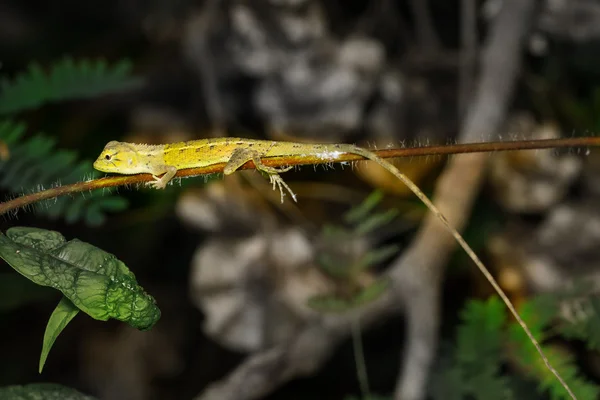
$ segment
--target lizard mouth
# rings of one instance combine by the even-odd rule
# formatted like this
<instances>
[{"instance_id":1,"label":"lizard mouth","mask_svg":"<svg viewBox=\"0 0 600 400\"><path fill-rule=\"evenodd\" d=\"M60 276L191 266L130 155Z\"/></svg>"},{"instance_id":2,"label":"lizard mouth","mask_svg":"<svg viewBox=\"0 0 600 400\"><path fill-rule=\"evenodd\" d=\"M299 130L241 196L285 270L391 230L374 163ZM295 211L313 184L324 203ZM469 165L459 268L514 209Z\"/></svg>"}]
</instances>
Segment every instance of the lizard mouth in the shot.
<instances>
[{"instance_id":1,"label":"lizard mouth","mask_svg":"<svg viewBox=\"0 0 600 400\"><path fill-rule=\"evenodd\" d=\"M110 164L114 167L116 167L117 166L112 163L108 163L104 160L97 160L93 163L93 167L97 170L104 172L111 172L112 169Z\"/></svg>"}]
</instances>

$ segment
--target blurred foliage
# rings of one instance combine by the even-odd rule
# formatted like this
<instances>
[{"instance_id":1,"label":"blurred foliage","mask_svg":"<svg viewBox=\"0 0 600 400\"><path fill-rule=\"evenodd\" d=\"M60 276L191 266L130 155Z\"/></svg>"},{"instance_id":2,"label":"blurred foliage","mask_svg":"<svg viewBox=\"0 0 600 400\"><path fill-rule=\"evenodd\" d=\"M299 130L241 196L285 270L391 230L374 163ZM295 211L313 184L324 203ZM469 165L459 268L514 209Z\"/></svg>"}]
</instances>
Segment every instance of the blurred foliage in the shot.
<instances>
[{"instance_id":1,"label":"blurred foliage","mask_svg":"<svg viewBox=\"0 0 600 400\"><path fill-rule=\"evenodd\" d=\"M184 3L176 3L185 10L175 17L169 10L174 2L130 2L125 8L119 1L112 4L100 2L67 2L59 8L12 1L3 10L12 23L6 24L4 38L6 45L2 67L11 69L31 56L53 57L68 48L71 53L92 54L135 55L151 69L161 69L161 63L175 68L156 74L153 84L161 89L153 96L169 109L177 109L178 116L195 120L199 115L196 97L183 95L176 85L186 87L184 93L199 91L193 80L175 72L182 63L178 57L165 56L165 47L179 49L186 38L175 37L167 46L159 44L148 32L151 28L155 31L169 30L155 22L161 18L176 28L184 27L189 19L199 15L196 9L186 9ZM415 119L415 123L394 132L408 131L422 132L431 131L432 122L437 121L444 126L444 135L455 130L456 67L453 62L450 71L444 68L453 51L457 51L460 38L457 32L461 32L460 7L452 2L434 1L427 4L434 13L434 31L442 40L442 59L433 59L424 66L410 62L410 52L405 51L410 45L423 52L431 51L424 42L416 39L412 28L421 29L420 22L415 20L407 2L390 2L395 8L384 10L384 20L377 19L377 14L366 15L366 5L379 2L338 2L322 2L328 10L326 25L342 38L350 35L374 37L384 43L388 43L388 71L405 75L406 82L434 88L421 96L426 102L420 103L412 98L397 108ZM597 90L598 40L591 40L587 43L567 42L560 46L552 46L547 54L526 62L525 69L536 63L552 64L553 69L541 68L537 77L544 89L530 105L519 94L516 99L517 109L524 103L527 110L533 108L545 118L562 121L566 133L577 128L575 135L587 131L597 132L600 127L600 89ZM62 68L48 67L47 73L41 72L38 65L33 64L12 80L4 79L1 84L0 99L4 99L12 85L20 91L0 103L7 110L24 107L13 112L29 110L52 101L67 100L65 93L81 93L81 97L93 96L94 90L66 90L72 85L76 88L86 79L94 80L106 73L108 87L118 87L121 78L116 70L127 70L122 76L129 76L131 70L121 67L100 67L91 63L80 72L75 71L82 63L65 60L55 63ZM14 195L39 189L37 185L49 186L57 182L70 183L66 176L70 171L74 180L95 176L90 167L86 170L77 163L78 153L55 148L55 141L48 152L14 167L12 185L1 184L10 163L17 163L18 159L4 159L4 154L18 154L17 147L26 145L31 140L22 133L28 130L14 115L7 115L0 125L22 126L20 137L11 145L0 146L0 185ZM80 197L59 199L54 212L50 202L36 210L50 217L64 217L71 221L82 219L87 223L102 223L104 211L117 211L125 207L124 202L112 208L101 206L99 212L88 218L85 210L100 199L123 199L115 196L96 197L96 193ZM0 279L0 310L6 310L52 295L53 291L33 284L17 276L4 274ZM593 339L594 334L598 335L598 319L593 317L556 322L550 327L567 338L583 339L590 348L597 348L598 339ZM168 261L173 264L173 257L185 257L179 247L161 242L161 246L155 246L157 252L148 252L148 257L161 267L146 266L161 270L161 278L170 272L163 269L165 259L156 253L165 254L168 247ZM485 221L474 216L465 235L468 242L478 248L486 244ZM333 254L333 262L325 260L324 265L329 263L329 271L341 283L354 280L344 269L350 265L339 254ZM510 387L517 398L539 398L527 385L520 395L522 380L514 374L509 376ZM60 165L64 165L64 169L43 181L36 180L32 186L19 183L18 178L53 170ZM398 354L384 359L390 385L395 384ZM58 70L68 71L70 67L76 81L61 80L66 89L56 91L54 82L60 82ZM146 229L159 236L159 232L176 238L179 233L189 236L189 232L173 231L161 224L160 229ZM129 234L122 244L134 249L131 245L148 238L142 234ZM449 111L441 115L426 114L424 119L420 114L423 108L430 109L433 101L439 109ZM581 303L582 317L590 312L597 314L597 299L590 303ZM246 83L239 79L230 86L236 86L235 97L244 100L249 97L245 91L238 89ZM342 300L342 308L349 309L357 305L347 303L347 299L356 296L356 292L346 297L341 293L333 293L334 297ZM566 63L579 64L583 62L588 65L588 75L575 70ZM499 315L486 319L480 315L478 320L486 322L479 330L493 326ZM94 124L93 119L82 114L70 118L66 123L71 124L77 119ZM453 292L452 299L461 300L471 291L467 289ZM212 357L220 359L210 368L222 372L225 357ZM472 345L494 352L497 348L494 343ZM80 369L81 363L71 363L64 376ZM506 214L491 212L484 215L496 219L509 218ZM169 381L170 389L185 387L179 376L174 384ZM502 349L506 349L506 326L501 329ZM9 335L11 346L18 347L24 343ZM398 336L386 336L386 346L399 340ZM46 161L44 166L28 173L26 169ZM495 366L485 371L487 377L496 378L492 372L497 370ZM388 397L369 396L361 399L377 400L392 399ZM113 139L111 132L97 137L107 141ZM73 160L67 163L58 158L59 152L65 159L70 153ZM455 346L467 346L469 341L457 339ZM155 211L144 213L155 222L157 218ZM460 368L453 368L459 379L465 379ZM19 367L5 361L6 368L17 371ZM451 386L453 377L449 370L446 384ZM189 330L196 340L202 340L195 330ZM194 389L199 387L198 375L194 375ZM488 22L480 18L481 29L487 27ZM543 309L553 311L552 300ZM187 59L184 66L198 68ZM496 362L501 365L508 363L505 357ZM457 312L454 307L445 311L452 315ZM90 87L102 89L102 85L90 83ZM315 397L319 396L320 387L314 387ZM119 241L116 237L104 235L108 240ZM63 391L59 398L72 398ZM478 332L474 327L460 332ZM454 366L457 359L451 358L448 365ZM402 87L403 92L410 93L408 85ZM486 313L487 307L481 306L479 312ZM252 110L244 103L242 110ZM455 265L470 266L465 261ZM59 159L50 162L51 154ZM130 86L123 82L123 87L135 87L136 83ZM40 147L48 146L42 139ZM457 256L464 257L462 252L456 251ZM486 339L475 336L474 341ZM0 399L5 394L0 388ZM149 102L146 96L140 102ZM20 153L29 154L27 148ZM171 191L172 199L178 195ZM35 387L39 385L30 385L22 388ZM183 278L178 284L185 285ZM445 281L446 287L453 284ZM83 204L73 206L76 201ZM546 104L538 107L538 102ZM448 400L451 392L446 392Z\"/></svg>"},{"instance_id":2,"label":"blurred foliage","mask_svg":"<svg viewBox=\"0 0 600 400\"><path fill-rule=\"evenodd\" d=\"M485 301L477 300L469 300L462 312L461 323L457 329L455 342L447 357L441 361L438 370L433 376L432 394L434 399L501 399L524 398L522 379L530 380L536 383L538 394L529 392L525 398L534 398L543 393L549 394L552 399L569 399L570 397L561 385L547 368L527 336L516 322L507 323L507 312L501 301L494 296ZM551 363L575 393L579 400L597 399L600 393L600 387L585 379L572 357L566 352L551 346L543 346L544 351ZM558 312L558 305L565 299L564 295L557 296L545 295L526 302L520 309L520 314L538 341L543 341ZM585 331L589 333L578 336L585 341L596 342L599 332ZM514 364L520 372L507 374L503 369L503 365L510 362ZM600 321L600 314L588 314L589 318Z\"/></svg>"},{"instance_id":3,"label":"blurred foliage","mask_svg":"<svg viewBox=\"0 0 600 400\"><path fill-rule=\"evenodd\" d=\"M348 226L334 225L324 225L321 232L322 249L317 256L317 264L323 273L336 282L338 289L335 293L320 294L309 298L307 303L311 308L323 312L344 312L364 305L376 300L389 287L389 281L385 278L376 278L372 283L364 284L360 281L361 274L397 253L399 249L397 245L390 245L377 247L358 256L347 249L340 249L340 244L344 247L356 240L391 223L398 214L398 210L392 209L382 212L373 212L383 197L383 192L378 190L373 192L361 203L353 208L344 215L344 220Z\"/></svg>"},{"instance_id":4,"label":"blurred foliage","mask_svg":"<svg viewBox=\"0 0 600 400\"><path fill-rule=\"evenodd\" d=\"M78 391L58 384L40 383L34 384L22 385L14 385L0 388L0 400L95 400L95 398L81 393Z\"/></svg>"},{"instance_id":5,"label":"blurred foliage","mask_svg":"<svg viewBox=\"0 0 600 400\"><path fill-rule=\"evenodd\" d=\"M12 80L3 77L0 84L0 115L14 113L41 106L47 102L92 97L125 90L140 86L141 79L131 76L132 65L127 61L122 61L111 67L104 61L81 60L76 62L69 58L52 63L47 74L36 64L31 64L25 72L19 74ZM23 122L16 122L8 117L0 120L0 187L5 188L17 196L54 186L74 183L86 179L92 179L101 176L93 168L89 159L77 162L78 152L55 148L56 139L40 133L25 139L27 127ZM89 225L94 226L102 224L105 219L105 213L120 211L127 207L127 201L119 196L111 195L108 191L104 190L71 197L63 197L36 203L35 211L53 219L64 217L67 222L72 223L82 220Z\"/></svg>"},{"instance_id":6,"label":"blurred foliage","mask_svg":"<svg viewBox=\"0 0 600 400\"><path fill-rule=\"evenodd\" d=\"M89 160L77 161L77 152L73 151L55 148L56 139L42 134L38 134L28 139L24 139L26 128L25 124L14 122L10 120L0 120L0 140L8 150L7 156L0 160L0 187L7 189L16 195L21 195L42 190L51 187L74 183L86 179L92 179L101 176L98 172L94 170ZM89 226L97 226L104 222L106 212L113 212L120 211L126 208L128 203L123 197L112 195L106 190L102 190L70 197L66 196L35 203L33 207L35 211L52 219L62 217L69 223L73 223L83 219Z\"/></svg>"},{"instance_id":7,"label":"blurred foliage","mask_svg":"<svg viewBox=\"0 0 600 400\"><path fill-rule=\"evenodd\" d=\"M49 102L75 99L96 97L104 94L128 90L141 86L143 80L132 76L132 64L127 60L123 60L110 67L105 60L81 60L75 61L71 58L66 57L61 60L54 62L46 73L38 63L31 63L25 71L19 74L11 80L4 78L0 80L0 114L6 114L19 112L39 107Z\"/></svg>"}]
</instances>

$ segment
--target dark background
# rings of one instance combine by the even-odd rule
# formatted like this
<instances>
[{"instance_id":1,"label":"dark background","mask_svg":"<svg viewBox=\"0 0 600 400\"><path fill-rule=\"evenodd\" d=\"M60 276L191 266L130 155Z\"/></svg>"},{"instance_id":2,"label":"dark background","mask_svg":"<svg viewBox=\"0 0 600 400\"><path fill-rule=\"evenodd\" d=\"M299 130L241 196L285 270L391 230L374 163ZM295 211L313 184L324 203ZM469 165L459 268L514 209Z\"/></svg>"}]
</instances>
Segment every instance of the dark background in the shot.
<instances>
[{"instance_id":1,"label":"dark background","mask_svg":"<svg viewBox=\"0 0 600 400\"><path fill-rule=\"evenodd\" d=\"M464 2L440 0L418 1L198 1L65 1L44 3L7 0L0 2L0 74L9 79L35 61L46 67L64 55L81 58L130 59L146 83L141 89L92 99L55 103L18 115L29 124L28 133L42 131L57 138L59 147L76 150L82 158L93 160L109 140L160 143L217 136L217 129L234 136L277 139L271 131L282 131L290 139L371 145L446 143L455 140L479 76L481 51L493 20L494 1L474 2L476 19L470 35L477 45L473 57L461 56ZM198 229L175 212L182 195L205 184L199 177L161 192L120 189L120 193L130 200L130 210L110 216L104 226L89 228L82 223L68 224L60 219L52 221L24 211L3 221L2 230L17 224L58 230L68 238L79 238L114 254L133 270L141 284L157 298L164 317L152 331L142 334L113 320L103 324L80 314L57 340L42 375L36 373L44 326L60 295L23 284L23 300L0 309L0 385L54 381L106 399L191 399L213 382L224 377L247 356L243 351L234 351L202 333L203 313L190 300L190 263L195 251L216 234ZM581 0L554 10L540 0L521 48L523 61L506 117L505 138L529 138L543 124L551 123L559 136L593 134L600 127L599 74L600 4ZM533 236L555 207L570 203L575 211L593 202L595 169L588 166L596 157L573 149L567 156L583 160L585 172L565 179L557 170L546 177L551 187L563 193L553 203L526 210L498 198L497 185L487 182L469 224L466 237L501 273L505 260L491 257L488 240L494 232L512 238ZM317 372L281 385L267 399L341 399L359 393L352 344L348 337ZM344 185L354 189L353 200L327 202L310 196L322 189L310 186L300 193L300 213L313 224L339 221L343 212L381 184L371 176L356 177L349 168L327 172L305 168L287 179L310 185L317 182L337 185L329 195L342 198ZM381 320L363 333L371 389L376 393L393 394L402 355L404 321L401 315ZM479 280L474 268L457 254L448 269L443 287L442 341L451 341L460 308L467 296L490 294L487 284ZM428 194L445 161L439 158L405 165ZM417 227L414 218L402 217L403 228L382 233L375 242L406 244ZM242 227L233 216L229 227L219 231L220 238L241 236L257 227L246 220ZM564 252L584 240L584 227L580 238L558 230ZM406 210L422 215L422 208L406 194L387 193L405 203ZM586 253L585 273L595 270L597 255L592 251ZM591 379L598 378L597 364L582 356ZM520 171L533 182L547 171L538 166L529 178L526 166ZM293 226L283 213L255 211ZM1 279L21 279L4 264ZM528 296L527 284L514 290L514 299ZM302 64L295 79L283 72ZM518 117L526 125L510 125ZM522 280L533 279L520 271ZM235 14L241 7L249 14Z\"/></svg>"}]
</instances>

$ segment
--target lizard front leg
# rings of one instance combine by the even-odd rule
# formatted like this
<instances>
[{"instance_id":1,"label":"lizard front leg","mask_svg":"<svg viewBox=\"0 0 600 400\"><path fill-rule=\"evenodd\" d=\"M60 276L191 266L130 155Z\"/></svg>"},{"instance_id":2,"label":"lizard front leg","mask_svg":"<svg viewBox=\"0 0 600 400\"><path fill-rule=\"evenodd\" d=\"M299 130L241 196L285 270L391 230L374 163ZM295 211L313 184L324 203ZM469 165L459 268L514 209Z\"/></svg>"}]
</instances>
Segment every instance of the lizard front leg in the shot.
<instances>
[{"instance_id":1,"label":"lizard front leg","mask_svg":"<svg viewBox=\"0 0 600 400\"><path fill-rule=\"evenodd\" d=\"M154 181L148 182L147 185L151 186L157 189L165 189L167 184L175 175L177 171L176 167L168 165L161 165L163 166L156 167L151 171ZM162 177L159 177L160 174L163 174Z\"/></svg>"},{"instance_id":2,"label":"lizard front leg","mask_svg":"<svg viewBox=\"0 0 600 400\"><path fill-rule=\"evenodd\" d=\"M248 161L252 160L254 163L257 170L268 175L274 190L276 185L279 189L281 196L281 202L283 203L284 196L283 189L285 188L289 193L294 201L297 201L296 196L288 185L284 181L279 174L288 171L294 167L279 168L280 169L264 165L261 160L261 156L258 151L246 148L239 148L234 150L230 158L223 171L225 175L229 175L233 173Z\"/></svg>"}]
</instances>

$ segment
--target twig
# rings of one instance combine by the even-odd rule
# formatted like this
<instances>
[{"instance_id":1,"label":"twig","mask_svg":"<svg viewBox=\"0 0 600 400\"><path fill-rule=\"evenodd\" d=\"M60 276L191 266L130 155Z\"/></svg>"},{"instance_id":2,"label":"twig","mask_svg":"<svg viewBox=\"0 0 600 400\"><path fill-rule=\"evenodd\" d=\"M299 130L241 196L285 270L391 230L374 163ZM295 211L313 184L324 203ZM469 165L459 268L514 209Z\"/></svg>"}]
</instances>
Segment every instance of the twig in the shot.
<instances>
[{"instance_id":1,"label":"twig","mask_svg":"<svg viewBox=\"0 0 600 400\"><path fill-rule=\"evenodd\" d=\"M600 137L581 137L575 138L477 143L436 146L428 146L405 148L393 148L381 150L372 150L377 155L383 158L474 153L483 153L497 151L524 150L556 148L589 147L600 147ZM75 193L104 188L140 184L153 181L153 177L147 173L127 176L114 176L56 187L22 196L6 202L0 203L0 215L36 202ZM274 158L267 158L261 159L264 165L275 167L280 167L288 165L308 165L346 162L364 160L361 156L353 154L344 154L333 160L308 155L302 156ZM177 171L175 177L189 177L219 173L223 173L224 164L215 164L208 167L184 169ZM254 163L250 161L239 168L242 169L255 169Z\"/></svg>"}]
</instances>

